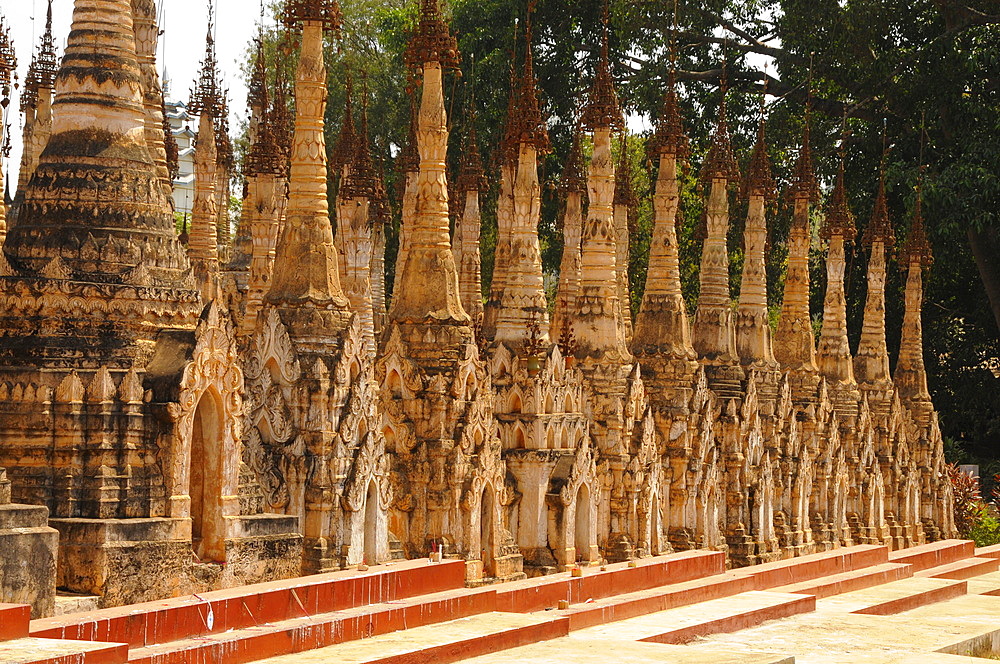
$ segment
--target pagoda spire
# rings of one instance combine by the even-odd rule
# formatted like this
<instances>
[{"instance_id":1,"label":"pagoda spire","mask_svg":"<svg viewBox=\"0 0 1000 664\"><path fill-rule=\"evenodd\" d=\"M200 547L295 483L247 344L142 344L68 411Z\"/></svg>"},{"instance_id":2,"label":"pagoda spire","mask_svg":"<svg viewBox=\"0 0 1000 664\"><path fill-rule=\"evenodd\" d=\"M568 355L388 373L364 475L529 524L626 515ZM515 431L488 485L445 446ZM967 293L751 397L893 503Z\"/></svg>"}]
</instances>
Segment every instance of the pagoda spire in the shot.
<instances>
[{"instance_id":1,"label":"pagoda spire","mask_svg":"<svg viewBox=\"0 0 1000 664\"><path fill-rule=\"evenodd\" d=\"M703 184L709 188L705 226L706 231L700 269L700 292L693 327L693 345L702 361L712 366L733 366L739 363L736 346L734 321L730 299L729 278L729 257L727 245L729 226L729 186L740 179L739 169L733 154L726 112L727 87L723 82L717 123L702 174Z\"/></svg>"},{"instance_id":2,"label":"pagoda spire","mask_svg":"<svg viewBox=\"0 0 1000 664\"><path fill-rule=\"evenodd\" d=\"M812 159L810 131L810 111L807 105L801 145L789 198L793 205L793 217L788 240L788 263L785 281L782 307L775 337L774 350L776 359L784 369L809 373L817 373L815 342L809 306L810 292L809 254L811 241L810 222L810 206L818 202L820 197Z\"/></svg>"},{"instance_id":3,"label":"pagoda spire","mask_svg":"<svg viewBox=\"0 0 1000 664\"><path fill-rule=\"evenodd\" d=\"M629 238L630 217L636 203L632 182L633 174L628 152L628 133L627 129L621 133L619 165L616 171L613 213L615 230L616 256L618 296L621 308L621 315L625 331L626 340L630 344L633 334L633 321L632 317L629 272L630 253Z\"/></svg>"},{"instance_id":4,"label":"pagoda spire","mask_svg":"<svg viewBox=\"0 0 1000 664\"><path fill-rule=\"evenodd\" d=\"M888 213L885 185L885 155L880 170L878 188L872 218L863 237L863 244L869 248L869 261L867 277L867 294L862 331L854 365L855 377L860 386L884 390L891 381L889 361L886 339L885 313L886 257L887 249L894 247L895 239Z\"/></svg>"},{"instance_id":5,"label":"pagoda spire","mask_svg":"<svg viewBox=\"0 0 1000 664\"><path fill-rule=\"evenodd\" d=\"M564 241L555 306L550 329L550 338L560 344L564 354L575 351L575 340L572 340L571 322L577 311L577 301L581 284L581 243L584 220L584 202L587 185L587 177L583 161L581 132L577 129L574 134L570 155L562 173L560 185L565 197L565 206L562 220Z\"/></svg>"},{"instance_id":6,"label":"pagoda spire","mask_svg":"<svg viewBox=\"0 0 1000 664\"><path fill-rule=\"evenodd\" d=\"M933 411L933 406L929 392L923 354L921 310L923 302L923 271L933 265L933 253L927 237L922 209L923 174L918 185L912 222L902 256L907 274L905 294L905 309L899 355L894 376L894 382L902 400L919 423L925 426L930 422Z\"/></svg>"},{"instance_id":7,"label":"pagoda spire","mask_svg":"<svg viewBox=\"0 0 1000 664\"><path fill-rule=\"evenodd\" d=\"M477 118L474 89L470 89L470 99L465 123L467 128L463 143L461 170L457 188L460 197L464 194L464 205L457 232L461 251L458 257L459 285L463 307L476 323L481 324L484 313L482 294L480 237L481 225L480 194L488 189L478 145L476 126Z\"/></svg>"},{"instance_id":8,"label":"pagoda spire","mask_svg":"<svg viewBox=\"0 0 1000 664\"><path fill-rule=\"evenodd\" d=\"M594 146L589 169L588 188L590 195L589 216L582 235L580 294L577 299L577 312L572 321L578 357L602 357L613 362L623 363L632 360L627 345L618 288L616 234L614 224L614 201L615 169L611 146L613 131L623 129L623 120L610 69L606 10L601 52L594 81L581 121L582 128L593 133Z\"/></svg>"},{"instance_id":9,"label":"pagoda spire","mask_svg":"<svg viewBox=\"0 0 1000 664\"><path fill-rule=\"evenodd\" d=\"M854 373L848 338L846 304L844 284L846 265L845 245L854 240L856 233L854 216L849 207L845 181L845 158L842 145L837 178L827 209L822 235L828 246L826 263L827 271L827 288L825 297L823 323L817 351L820 372L830 383L851 388L855 385Z\"/></svg>"},{"instance_id":10,"label":"pagoda spire","mask_svg":"<svg viewBox=\"0 0 1000 664\"><path fill-rule=\"evenodd\" d=\"M338 200L338 224L337 235L338 245L342 252L345 278L343 285L352 309L361 320L361 332L369 358L375 359L375 328L371 270L374 250L372 215L372 204L376 197L378 184L372 160L368 121L368 92L365 84L362 96L360 128L354 139L354 152L346 177L342 179Z\"/></svg>"},{"instance_id":11,"label":"pagoda spire","mask_svg":"<svg viewBox=\"0 0 1000 664\"><path fill-rule=\"evenodd\" d=\"M533 71L532 34L529 14L525 30L525 53L517 96L517 105L514 124L510 129L516 143L518 156L513 191L514 204L511 237L510 260L505 277L505 286L499 308L494 340L516 346L525 343L533 334L543 346L548 344L549 319L542 272L540 248L537 230L540 219L540 188L538 176L538 156L549 150L549 140L537 97L537 82Z\"/></svg>"},{"instance_id":12,"label":"pagoda spire","mask_svg":"<svg viewBox=\"0 0 1000 664\"><path fill-rule=\"evenodd\" d=\"M252 84L247 104L256 118L255 127L250 133L250 147L244 166L246 178L246 194L240 228L240 236L249 236L251 244L246 305L241 332L248 334L254 330L271 280L280 223L279 200L284 198L284 184L285 158L278 143L275 109L260 94L266 94L267 64L261 49L259 63L255 64L254 77L259 77L262 86L256 93Z\"/></svg>"},{"instance_id":13,"label":"pagoda spire","mask_svg":"<svg viewBox=\"0 0 1000 664\"><path fill-rule=\"evenodd\" d=\"M55 85L59 67L52 27L52 9L50 0L47 12L46 26L28 70L21 99L21 109L25 116L22 146L23 146L18 185L18 198L22 198L23 193L37 167L42 152L47 144L52 132L52 108Z\"/></svg>"},{"instance_id":14,"label":"pagoda spire","mask_svg":"<svg viewBox=\"0 0 1000 664\"><path fill-rule=\"evenodd\" d=\"M642 304L636 320L632 346L637 355L664 355L674 358L691 360L695 358L680 276L680 262L677 232L680 197L678 170L681 161L687 157L688 146L678 103L675 70L671 68L663 107L652 142L651 157L659 166L654 197L654 222L646 284Z\"/></svg>"},{"instance_id":15,"label":"pagoda spire","mask_svg":"<svg viewBox=\"0 0 1000 664\"><path fill-rule=\"evenodd\" d=\"M156 54L160 31L157 22L157 7L154 0L132 0L133 18L137 53L141 74L143 101L145 112L145 132L147 147L155 164L165 196L169 199L173 192L173 184L168 167L163 124L162 99L163 93L156 63ZM49 10L51 13L51 0L49 1Z\"/></svg>"},{"instance_id":16,"label":"pagoda spire","mask_svg":"<svg viewBox=\"0 0 1000 664\"><path fill-rule=\"evenodd\" d=\"M191 94L189 105L190 112L199 116L199 126L195 152L195 194L192 208L190 238L188 248L189 257L204 300L208 301L217 298L219 281L218 226L218 195L219 148L216 136L216 120L223 113L225 105L222 98L215 48L213 8L210 3L205 55L202 61L199 78Z\"/></svg>"},{"instance_id":17,"label":"pagoda spire","mask_svg":"<svg viewBox=\"0 0 1000 664\"><path fill-rule=\"evenodd\" d=\"M435 0L423 0L418 32L407 54L409 64L422 72L422 97L417 132L420 161L415 214L408 252L395 305L391 314L393 320L414 322L427 321L467 325L471 319L461 306L457 270L451 249L446 162L448 131L443 92L443 70L458 68L457 43L446 25Z\"/></svg>"},{"instance_id":18,"label":"pagoda spire","mask_svg":"<svg viewBox=\"0 0 1000 664\"><path fill-rule=\"evenodd\" d=\"M414 222L416 213L417 187L419 177L420 159L417 149L418 102L411 91L410 108L410 124L407 139L397 159L397 170L402 178L402 193L401 218L395 276L389 312L391 314L395 307L401 286L401 279L408 256Z\"/></svg>"},{"instance_id":19,"label":"pagoda spire","mask_svg":"<svg viewBox=\"0 0 1000 664\"><path fill-rule=\"evenodd\" d=\"M16 55L8 27L3 16L0 14L0 247L5 239L7 231L7 209L5 197L5 181L2 164L7 137L6 110L9 106L12 80L12 73L16 71L17 65Z\"/></svg>"},{"instance_id":20,"label":"pagoda spire","mask_svg":"<svg viewBox=\"0 0 1000 664\"><path fill-rule=\"evenodd\" d=\"M132 279L146 280L146 271L134 269L142 265L154 282L180 284L189 266L176 237L172 212L146 143L142 75L137 57L132 7L128 0L76 0L72 28L56 83L52 133L34 175L27 187L16 227L9 234L5 249L15 268L35 271L58 258L78 274L110 275L127 283ZM115 176L97 181L92 178L94 168L109 168Z\"/></svg>"},{"instance_id":21,"label":"pagoda spire","mask_svg":"<svg viewBox=\"0 0 1000 664\"><path fill-rule=\"evenodd\" d=\"M514 185L519 157L519 145L515 131L517 123L519 84L515 62L515 57L512 53L509 77L509 94L503 135L499 150L500 174L499 194L497 204L497 236L489 296L485 305L482 335L491 342L495 335L498 315L507 281L507 275L511 253L513 219L514 213ZM515 44L517 40L518 29L515 25Z\"/></svg>"},{"instance_id":22,"label":"pagoda spire","mask_svg":"<svg viewBox=\"0 0 1000 664\"><path fill-rule=\"evenodd\" d=\"M350 317L349 303L341 288L337 253L334 245L327 194L327 163L324 132L324 117L328 93L323 50L325 28L339 29L340 13L336 0L293 0L286 4L284 17L289 26L300 25L302 30L301 49L295 84L296 101L288 200L285 224L279 240L272 284L266 300L282 310L282 317L297 336L309 331L321 332L327 337L346 327Z\"/></svg>"},{"instance_id":23,"label":"pagoda spire","mask_svg":"<svg viewBox=\"0 0 1000 664\"><path fill-rule=\"evenodd\" d=\"M767 284L765 253L767 241L766 208L776 200L777 194L766 142L766 120L762 99L760 120L756 142L753 149L745 183L744 194L750 202L744 233L744 264L738 309L736 316L736 344L741 364L746 368L758 368L777 369L772 347L770 327L768 317Z\"/></svg>"}]
</instances>

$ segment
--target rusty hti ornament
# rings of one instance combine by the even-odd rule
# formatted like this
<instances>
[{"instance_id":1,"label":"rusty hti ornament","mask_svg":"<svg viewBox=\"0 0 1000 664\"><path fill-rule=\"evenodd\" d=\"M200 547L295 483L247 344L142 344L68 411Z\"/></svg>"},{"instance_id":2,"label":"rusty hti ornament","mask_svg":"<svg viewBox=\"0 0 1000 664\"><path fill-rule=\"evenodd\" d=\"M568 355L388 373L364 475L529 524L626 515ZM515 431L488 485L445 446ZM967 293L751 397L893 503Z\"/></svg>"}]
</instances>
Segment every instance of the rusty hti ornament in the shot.
<instances>
[{"instance_id":1,"label":"rusty hti ornament","mask_svg":"<svg viewBox=\"0 0 1000 664\"><path fill-rule=\"evenodd\" d=\"M226 110L224 95L219 83L220 76L218 66L215 47L213 10L210 4L209 11L208 28L206 40L206 50L196 87L190 93L189 111L194 115L208 115L214 118L220 117Z\"/></svg>"},{"instance_id":2,"label":"rusty hti ornament","mask_svg":"<svg viewBox=\"0 0 1000 664\"><path fill-rule=\"evenodd\" d=\"M512 141L519 145L528 144L534 146L540 155L549 152L550 144L546 123L543 117L537 93L537 80L534 74L533 64L531 20L530 15L526 21L525 34L525 53L521 76L514 103L514 112L509 130Z\"/></svg>"},{"instance_id":3,"label":"rusty hti ornament","mask_svg":"<svg viewBox=\"0 0 1000 664\"><path fill-rule=\"evenodd\" d=\"M777 187L773 175L771 161L768 152L765 129L766 124L763 112L759 125L757 137L751 156L746 177L743 188L743 196L747 198L751 196L763 196L766 202L773 203L777 200Z\"/></svg>"},{"instance_id":4,"label":"rusty hti ornament","mask_svg":"<svg viewBox=\"0 0 1000 664\"><path fill-rule=\"evenodd\" d=\"M12 39L11 40L9 28L6 24L4 17L0 14L0 93L2 93L2 100L3 108L6 109L9 104L10 87L12 80L12 73L16 72L17 60Z\"/></svg>"},{"instance_id":5,"label":"rusty hti ornament","mask_svg":"<svg viewBox=\"0 0 1000 664\"><path fill-rule=\"evenodd\" d=\"M603 28L601 53L598 63L594 83L590 91L588 101L581 119L581 125L585 130L594 131L600 128L610 128L614 130L620 130L624 128L623 118L610 68L609 47L608 9L606 3L602 20Z\"/></svg>"},{"instance_id":6,"label":"rusty hti ornament","mask_svg":"<svg viewBox=\"0 0 1000 664\"><path fill-rule=\"evenodd\" d=\"M811 103L807 103L800 149L793 176L792 182L787 194L788 200L793 201L799 199L804 199L811 203L817 203L822 199L815 173L811 145Z\"/></svg>"},{"instance_id":7,"label":"rusty hti ornament","mask_svg":"<svg viewBox=\"0 0 1000 664\"><path fill-rule=\"evenodd\" d=\"M462 193L472 191L485 192L488 188L488 183L484 173L484 169L478 145L476 128L477 116L474 90L472 90L466 115L466 130L462 145L461 168L456 189Z\"/></svg>"},{"instance_id":8,"label":"rusty hti ornament","mask_svg":"<svg viewBox=\"0 0 1000 664\"><path fill-rule=\"evenodd\" d=\"M281 15L282 20L289 30L297 30L303 22L322 22L327 30L339 36L343 23L343 16L337 0L286 0Z\"/></svg>"},{"instance_id":9,"label":"rusty hti ornament","mask_svg":"<svg viewBox=\"0 0 1000 664\"><path fill-rule=\"evenodd\" d=\"M885 155L880 168L878 189L871 219L863 236L863 245L870 246L876 242L882 242L887 249L895 244L895 234L889 217L885 186Z\"/></svg>"},{"instance_id":10,"label":"rusty hti ornament","mask_svg":"<svg viewBox=\"0 0 1000 664\"><path fill-rule=\"evenodd\" d=\"M689 155L689 141L685 133L678 100L676 74L672 67L668 74L668 83L661 112L657 121L653 137L650 141L648 150L651 161L658 163L660 155L673 154L681 161Z\"/></svg>"},{"instance_id":11,"label":"rusty hti ornament","mask_svg":"<svg viewBox=\"0 0 1000 664\"><path fill-rule=\"evenodd\" d=\"M727 81L724 79L720 88L721 98L719 106L717 123L711 139L711 146L702 168L701 177L703 183L707 188L714 179L722 179L731 185L740 181L740 170L734 155L727 117L726 102L728 91Z\"/></svg>"},{"instance_id":12,"label":"rusty hti ornament","mask_svg":"<svg viewBox=\"0 0 1000 664\"><path fill-rule=\"evenodd\" d=\"M459 70L460 58L457 41L443 17L437 0L421 0L420 16L418 28L410 43L405 56L407 65L414 69L422 68L426 63L437 62L445 69Z\"/></svg>"},{"instance_id":13,"label":"rusty hti ornament","mask_svg":"<svg viewBox=\"0 0 1000 664\"><path fill-rule=\"evenodd\" d=\"M845 157L842 140L842 144L836 183L826 208L825 221L822 230L823 239L828 240L834 236L841 236L847 244L852 242L856 236L855 217L850 208L847 195L845 177Z\"/></svg>"},{"instance_id":14,"label":"rusty hti ornament","mask_svg":"<svg viewBox=\"0 0 1000 664\"><path fill-rule=\"evenodd\" d=\"M575 131L569 155L564 167L559 182L561 191L586 194L587 188L587 174L581 141L582 133L579 127Z\"/></svg>"},{"instance_id":15,"label":"rusty hti ornament","mask_svg":"<svg viewBox=\"0 0 1000 664\"><path fill-rule=\"evenodd\" d=\"M354 150L348 176L342 184L340 193L343 198L348 199L364 198L372 201L377 195L378 179L374 168L371 151L368 121L368 95L367 84L363 84L360 129L354 140Z\"/></svg>"}]
</instances>

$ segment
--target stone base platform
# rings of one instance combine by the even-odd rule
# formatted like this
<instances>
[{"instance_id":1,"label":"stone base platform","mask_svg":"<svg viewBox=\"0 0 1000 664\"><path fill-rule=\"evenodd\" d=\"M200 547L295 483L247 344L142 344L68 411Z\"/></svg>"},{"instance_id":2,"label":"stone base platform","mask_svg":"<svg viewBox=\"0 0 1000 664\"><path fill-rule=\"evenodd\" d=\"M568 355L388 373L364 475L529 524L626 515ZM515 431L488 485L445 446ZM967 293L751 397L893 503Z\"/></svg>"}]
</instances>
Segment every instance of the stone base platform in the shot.
<instances>
[{"instance_id":1,"label":"stone base platform","mask_svg":"<svg viewBox=\"0 0 1000 664\"><path fill-rule=\"evenodd\" d=\"M13 504L0 504L0 602L32 605L32 617L39 618L53 615L55 608L56 580L56 561L59 538L59 533L48 525L48 508Z\"/></svg>"},{"instance_id":2,"label":"stone base platform","mask_svg":"<svg viewBox=\"0 0 1000 664\"><path fill-rule=\"evenodd\" d=\"M48 522L60 535L58 574L58 586L71 592L99 596L99 607L112 607L254 583L266 580L296 577L300 574L301 542L296 518L282 515L260 515L229 518L225 563L202 563L193 556L190 535L190 520L161 518L141 519L52 519Z\"/></svg>"}]
</instances>

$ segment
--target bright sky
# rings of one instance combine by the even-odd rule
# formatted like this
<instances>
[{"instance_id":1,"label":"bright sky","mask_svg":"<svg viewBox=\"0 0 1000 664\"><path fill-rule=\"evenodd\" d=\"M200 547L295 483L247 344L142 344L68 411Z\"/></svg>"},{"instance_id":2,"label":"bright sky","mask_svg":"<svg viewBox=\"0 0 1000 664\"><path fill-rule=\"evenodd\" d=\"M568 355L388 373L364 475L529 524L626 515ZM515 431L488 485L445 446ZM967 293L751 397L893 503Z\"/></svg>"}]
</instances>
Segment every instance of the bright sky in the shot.
<instances>
[{"instance_id":1,"label":"bright sky","mask_svg":"<svg viewBox=\"0 0 1000 664\"><path fill-rule=\"evenodd\" d=\"M170 79L170 98L186 100L199 70L200 62L204 54L209 0L157 0L162 12L159 66L162 75L165 66ZM255 0L216 0L216 39L219 65L223 75L223 84L230 89L231 125L234 129L239 126L239 119L245 116L246 86L240 73L239 62L256 32L256 23L259 17L259 3ZM3 0L0 4L0 11L11 30L11 36L17 53L19 78L22 82L39 37L44 30L47 0ZM19 101L15 94L5 119L9 125L12 137L11 158L3 163L4 174L9 173L10 186L15 188L21 152L22 118L19 113ZM68 36L72 18L73 0L53 0L53 29L60 54Z\"/></svg>"}]
</instances>

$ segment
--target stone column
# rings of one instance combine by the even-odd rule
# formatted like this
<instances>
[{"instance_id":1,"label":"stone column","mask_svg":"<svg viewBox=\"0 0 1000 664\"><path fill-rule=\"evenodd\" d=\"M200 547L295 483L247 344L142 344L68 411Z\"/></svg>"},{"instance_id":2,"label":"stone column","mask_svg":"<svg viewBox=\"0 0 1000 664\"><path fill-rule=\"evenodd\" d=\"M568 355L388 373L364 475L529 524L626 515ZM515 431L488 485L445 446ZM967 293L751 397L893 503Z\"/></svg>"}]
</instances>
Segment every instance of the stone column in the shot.
<instances>
[{"instance_id":1,"label":"stone column","mask_svg":"<svg viewBox=\"0 0 1000 664\"><path fill-rule=\"evenodd\" d=\"M439 62L428 62L423 65L423 86L418 128L418 142L421 160L417 186L416 211L407 258L401 276L401 287L392 314L394 320L420 321L429 318L442 322L468 323L471 319L461 306L457 270L451 250L448 208L448 196L445 164L448 135L442 85L442 68Z\"/></svg>"},{"instance_id":2,"label":"stone column","mask_svg":"<svg viewBox=\"0 0 1000 664\"><path fill-rule=\"evenodd\" d=\"M494 253L494 260L490 292L485 308L482 334L490 341L495 337L497 320L507 281L507 273L510 259L514 218L514 183L516 176L517 165L514 157L509 159L505 156L500 172L500 191L497 203L497 215L498 233Z\"/></svg>"},{"instance_id":3,"label":"stone column","mask_svg":"<svg viewBox=\"0 0 1000 664\"><path fill-rule=\"evenodd\" d=\"M887 391L892 388L886 337L885 318L886 249L894 244L894 237L888 216L884 177L884 173L880 178L879 187L872 218L864 237L864 242L870 249L867 282L867 294L862 331L854 366L855 377L860 386L875 390L878 394L877 402L880 408L887 408L890 397Z\"/></svg>"},{"instance_id":4,"label":"stone column","mask_svg":"<svg viewBox=\"0 0 1000 664\"><path fill-rule=\"evenodd\" d=\"M811 242L810 225L810 204L818 201L819 194L814 173L811 154L809 120L807 116L798 162L790 196L793 202L793 218L788 241L788 261L784 287L782 307L775 337L774 348L775 357L783 369L812 374L817 372L815 343L809 306L810 286L809 255Z\"/></svg>"},{"instance_id":5,"label":"stone column","mask_svg":"<svg viewBox=\"0 0 1000 664\"><path fill-rule=\"evenodd\" d=\"M827 265L827 288L824 303L824 317L817 355L821 374L833 385L855 386L855 379L847 332L846 300L844 286L846 265L845 244L855 237L854 218L848 206L846 188L844 180L844 164L841 160L837 181L828 209L823 234L828 243Z\"/></svg>"},{"instance_id":6,"label":"stone column","mask_svg":"<svg viewBox=\"0 0 1000 664\"><path fill-rule=\"evenodd\" d=\"M583 227L583 192L579 190L568 190L566 194L563 227L564 242L556 300L550 331L550 339L564 345L563 351L572 350L565 347L570 338L573 317L577 309L577 300L581 285L581 270L582 266L581 243Z\"/></svg>"},{"instance_id":7,"label":"stone column","mask_svg":"<svg viewBox=\"0 0 1000 664\"><path fill-rule=\"evenodd\" d=\"M459 282L463 307L475 322L482 322L484 308L482 296L480 239L481 229L480 194L479 189L472 188L465 191L465 203L461 223L461 235L462 255L459 267Z\"/></svg>"},{"instance_id":8,"label":"stone column","mask_svg":"<svg viewBox=\"0 0 1000 664\"><path fill-rule=\"evenodd\" d=\"M540 218L540 189L537 171L537 149L534 144L525 142L519 145L519 156L514 189L514 210L511 234L510 260L505 277L505 285L497 318L494 340L518 346L528 340L533 325L537 325L539 332L537 339L543 345L548 345L549 320L543 280L537 228Z\"/></svg>"},{"instance_id":9,"label":"stone column","mask_svg":"<svg viewBox=\"0 0 1000 664\"><path fill-rule=\"evenodd\" d=\"M200 118L198 135L195 152L195 195L192 210L190 236L188 254L204 301L215 299L218 293L219 275L219 262L217 236L217 153L215 139L214 120L208 112L203 112Z\"/></svg>"},{"instance_id":10,"label":"stone column","mask_svg":"<svg viewBox=\"0 0 1000 664\"><path fill-rule=\"evenodd\" d=\"M145 137L148 150L156 168L164 194L168 198L172 197L173 184L169 175L164 137L162 103L162 90L156 64L156 54L159 35L159 28L156 22L156 3L152 0L132 0L133 24L136 40L137 57L141 72L143 103L145 114Z\"/></svg>"},{"instance_id":11,"label":"stone column","mask_svg":"<svg viewBox=\"0 0 1000 664\"><path fill-rule=\"evenodd\" d=\"M350 315L348 302L341 289L338 262L329 215L324 120L327 94L326 69L323 58L323 23L318 20L306 20L303 25L302 46L296 80L296 111L294 136L291 155L290 194L287 205L285 226L277 252L273 279L267 301L281 305L304 304L334 312L345 327Z\"/></svg>"},{"instance_id":12,"label":"stone column","mask_svg":"<svg viewBox=\"0 0 1000 664\"><path fill-rule=\"evenodd\" d=\"M762 120L758 139L753 152L747 183L747 192L749 196L749 210L744 232L744 265L738 311L736 315L736 342L741 364L746 368L761 368L774 372L778 368L773 354L768 312L765 248L767 240L766 209L767 199L776 197L775 188L764 138L764 124Z\"/></svg>"},{"instance_id":13,"label":"stone column","mask_svg":"<svg viewBox=\"0 0 1000 664\"><path fill-rule=\"evenodd\" d=\"M918 194L918 200L904 255L907 262L907 277L905 293L905 307L899 355L894 376L894 383L904 404L921 427L928 427L933 415L933 406L929 392L923 354L921 312L923 301L923 270L930 267L933 261L931 248L926 236L921 210L922 204Z\"/></svg>"}]
</instances>

